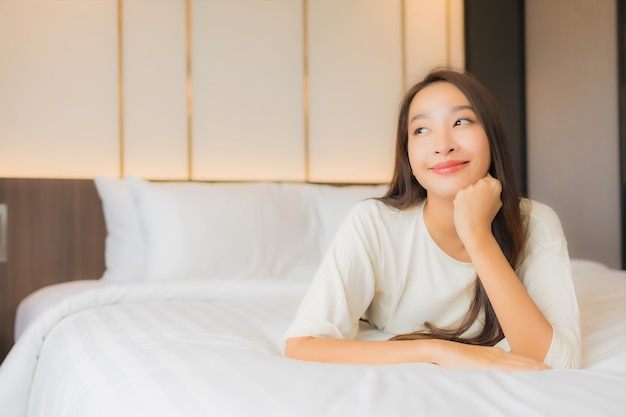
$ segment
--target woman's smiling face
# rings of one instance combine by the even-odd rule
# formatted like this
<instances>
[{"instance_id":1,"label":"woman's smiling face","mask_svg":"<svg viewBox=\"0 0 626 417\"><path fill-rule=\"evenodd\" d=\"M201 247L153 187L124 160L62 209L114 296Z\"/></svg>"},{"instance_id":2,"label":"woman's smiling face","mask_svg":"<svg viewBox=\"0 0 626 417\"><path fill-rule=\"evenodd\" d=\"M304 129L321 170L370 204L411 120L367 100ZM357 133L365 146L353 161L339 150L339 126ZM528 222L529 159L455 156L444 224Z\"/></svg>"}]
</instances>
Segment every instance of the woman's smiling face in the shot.
<instances>
[{"instance_id":1,"label":"woman's smiling face","mask_svg":"<svg viewBox=\"0 0 626 417\"><path fill-rule=\"evenodd\" d=\"M434 82L417 93L410 104L408 118L408 154L413 174L417 180L427 191L429 198L437 196L452 200L458 191L472 184L487 175L491 162L489 141L482 125L465 95L450 82Z\"/></svg>"}]
</instances>

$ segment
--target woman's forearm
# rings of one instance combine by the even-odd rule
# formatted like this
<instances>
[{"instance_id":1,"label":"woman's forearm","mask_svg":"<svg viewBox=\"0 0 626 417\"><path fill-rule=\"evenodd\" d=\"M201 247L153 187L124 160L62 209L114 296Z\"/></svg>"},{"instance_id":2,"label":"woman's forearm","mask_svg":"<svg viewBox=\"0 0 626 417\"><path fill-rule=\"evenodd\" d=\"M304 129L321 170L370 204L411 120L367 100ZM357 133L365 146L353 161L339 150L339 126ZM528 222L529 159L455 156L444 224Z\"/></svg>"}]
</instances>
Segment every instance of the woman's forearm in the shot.
<instances>
[{"instance_id":1,"label":"woman's forearm","mask_svg":"<svg viewBox=\"0 0 626 417\"><path fill-rule=\"evenodd\" d=\"M538 360L544 360L552 340L552 327L530 296L512 268L491 231L491 224L502 204L500 198L502 187L500 182L489 174L477 182L457 192L453 204L453 215L456 231L474 266L511 348L512 352Z\"/></svg>"},{"instance_id":2,"label":"woman's forearm","mask_svg":"<svg viewBox=\"0 0 626 417\"><path fill-rule=\"evenodd\" d=\"M285 346L285 356L297 359L322 362L353 364L392 364L414 362L434 362L430 347L432 340L398 341L373 341L304 337L288 339Z\"/></svg>"},{"instance_id":3,"label":"woman's forearm","mask_svg":"<svg viewBox=\"0 0 626 417\"><path fill-rule=\"evenodd\" d=\"M542 362L517 354L506 352L499 348L488 346L476 346L443 340L427 339L400 341L369 341L306 337L287 339L285 351L285 356L296 359L320 362L367 365L376 365L421 362L434 363L446 368L479 370L484 369L498 369L506 371L535 370L549 369Z\"/></svg>"},{"instance_id":4,"label":"woman's forearm","mask_svg":"<svg viewBox=\"0 0 626 417\"><path fill-rule=\"evenodd\" d=\"M538 360L543 361L547 353L552 340L552 327L530 296L505 257L495 239L491 234L467 248L477 273L493 307L504 333L513 352Z\"/></svg>"}]
</instances>

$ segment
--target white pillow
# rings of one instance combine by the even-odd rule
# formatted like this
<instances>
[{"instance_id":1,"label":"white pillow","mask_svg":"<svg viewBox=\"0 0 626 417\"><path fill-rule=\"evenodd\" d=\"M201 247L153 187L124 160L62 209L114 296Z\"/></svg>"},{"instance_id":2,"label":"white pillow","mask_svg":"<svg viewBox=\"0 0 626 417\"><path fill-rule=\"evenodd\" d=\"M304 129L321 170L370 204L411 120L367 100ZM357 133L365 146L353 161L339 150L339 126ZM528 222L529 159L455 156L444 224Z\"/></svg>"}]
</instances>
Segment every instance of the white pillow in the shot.
<instances>
[{"instance_id":1,"label":"white pillow","mask_svg":"<svg viewBox=\"0 0 626 417\"><path fill-rule=\"evenodd\" d=\"M167 280L221 278L257 278L270 277L310 279L321 258L317 237L320 224L315 211L308 203L308 199L299 192L289 192L290 188L278 183L180 183L173 187L163 187L135 177L126 177L124 181L130 189L138 211L146 250L145 280Z\"/></svg>"},{"instance_id":2,"label":"white pillow","mask_svg":"<svg viewBox=\"0 0 626 417\"><path fill-rule=\"evenodd\" d=\"M230 184L226 183L150 182L134 177L128 177L124 180L104 177L95 177L95 184L102 201L107 233L105 253L106 269L102 279L112 281L154 280L223 277L261 277L310 278L338 227L351 207L362 199L384 195L387 186L337 186L294 183L277 184L269 183Z\"/></svg>"},{"instance_id":3,"label":"white pillow","mask_svg":"<svg viewBox=\"0 0 626 417\"><path fill-rule=\"evenodd\" d=\"M107 234L105 245L105 263L106 269L102 279L112 281L134 281L139 279L143 276L145 254L144 245L138 214L132 197L125 183L120 179L101 177L95 177L94 182L102 202Z\"/></svg>"},{"instance_id":4,"label":"white pillow","mask_svg":"<svg viewBox=\"0 0 626 417\"><path fill-rule=\"evenodd\" d=\"M311 185L311 192L315 195L314 199L321 227L318 233L318 238L323 252L325 252L344 219L347 214L354 205L369 198L382 197L388 189L388 185L356 185L342 186L320 185Z\"/></svg>"}]
</instances>

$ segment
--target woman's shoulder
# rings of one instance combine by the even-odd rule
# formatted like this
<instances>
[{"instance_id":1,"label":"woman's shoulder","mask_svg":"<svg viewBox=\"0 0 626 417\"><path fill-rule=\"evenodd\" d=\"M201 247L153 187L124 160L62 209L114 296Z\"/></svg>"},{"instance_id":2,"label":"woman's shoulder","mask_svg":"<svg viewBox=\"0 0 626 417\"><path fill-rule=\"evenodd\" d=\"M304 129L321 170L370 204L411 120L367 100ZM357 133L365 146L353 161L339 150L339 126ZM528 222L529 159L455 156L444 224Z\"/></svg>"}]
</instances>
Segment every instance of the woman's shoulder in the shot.
<instances>
[{"instance_id":1,"label":"woman's shoulder","mask_svg":"<svg viewBox=\"0 0 626 417\"><path fill-rule=\"evenodd\" d=\"M540 221L559 221L558 215L554 209L550 206L544 203L534 200L527 198L521 198L520 201L520 208L522 215Z\"/></svg>"},{"instance_id":2,"label":"woman's shoulder","mask_svg":"<svg viewBox=\"0 0 626 417\"><path fill-rule=\"evenodd\" d=\"M352 224L356 227L362 227L373 230L377 230L381 227L394 229L398 228L405 229L422 217L416 214L424 207L422 203L408 209L399 209L389 205L379 199L372 198L365 200L359 202L352 207L347 217L348 223Z\"/></svg>"},{"instance_id":3,"label":"woman's shoulder","mask_svg":"<svg viewBox=\"0 0 626 417\"><path fill-rule=\"evenodd\" d=\"M550 237L558 240L565 239L560 219L556 211L548 205L532 199L524 198L520 200L520 210L522 215L526 220L528 233L532 236L536 236L541 235L547 238Z\"/></svg>"},{"instance_id":4,"label":"woman's shoulder","mask_svg":"<svg viewBox=\"0 0 626 417\"><path fill-rule=\"evenodd\" d=\"M423 203L418 204L408 209L402 209L396 208L384 202L380 199L374 198L363 200L352 207L351 214L358 216L374 216L382 219L388 217L397 218L405 216L413 216L418 211L423 209Z\"/></svg>"}]
</instances>

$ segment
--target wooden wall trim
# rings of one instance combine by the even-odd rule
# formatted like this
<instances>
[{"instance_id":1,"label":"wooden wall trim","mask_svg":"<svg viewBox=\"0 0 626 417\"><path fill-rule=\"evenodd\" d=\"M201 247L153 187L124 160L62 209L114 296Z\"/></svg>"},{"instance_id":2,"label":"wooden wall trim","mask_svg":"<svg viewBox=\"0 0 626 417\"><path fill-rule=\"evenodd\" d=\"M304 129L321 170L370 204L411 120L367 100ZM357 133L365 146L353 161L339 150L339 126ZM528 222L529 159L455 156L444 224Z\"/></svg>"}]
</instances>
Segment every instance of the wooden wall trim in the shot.
<instances>
[{"instance_id":1,"label":"wooden wall trim","mask_svg":"<svg viewBox=\"0 0 626 417\"><path fill-rule=\"evenodd\" d=\"M49 179L0 179L0 203L6 204L8 213L7 230L7 262L0 264L0 360L5 357L13 343L13 335L15 311L20 300L30 293L44 286L60 282L83 279L99 279L105 270L104 255L106 232L101 203L93 180Z\"/></svg>"},{"instance_id":2,"label":"wooden wall trim","mask_svg":"<svg viewBox=\"0 0 626 417\"><path fill-rule=\"evenodd\" d=\"M622 1L617 1L617 52L619 80L619 125L620 147L621 152L620 161L621 174L622 178L621 183L622 226L622 269L626 269L626 3Z\"/></svg>"},{"instance_id":3,"label":"wooden wall trim","mask_svg":"<svg viewBox=\"0 0 626 417\"><path fill-rule=\"evenodd\" d=\"M502 106L507 120L511 141L511 150L514 160L514 166L522 193L528 194L527 177L526 98L525 41L525 19L524 0L503 1L499 0L465 0L465 43L466 69L476 76L494 95Z\"/></svg>"}]
</instances>

